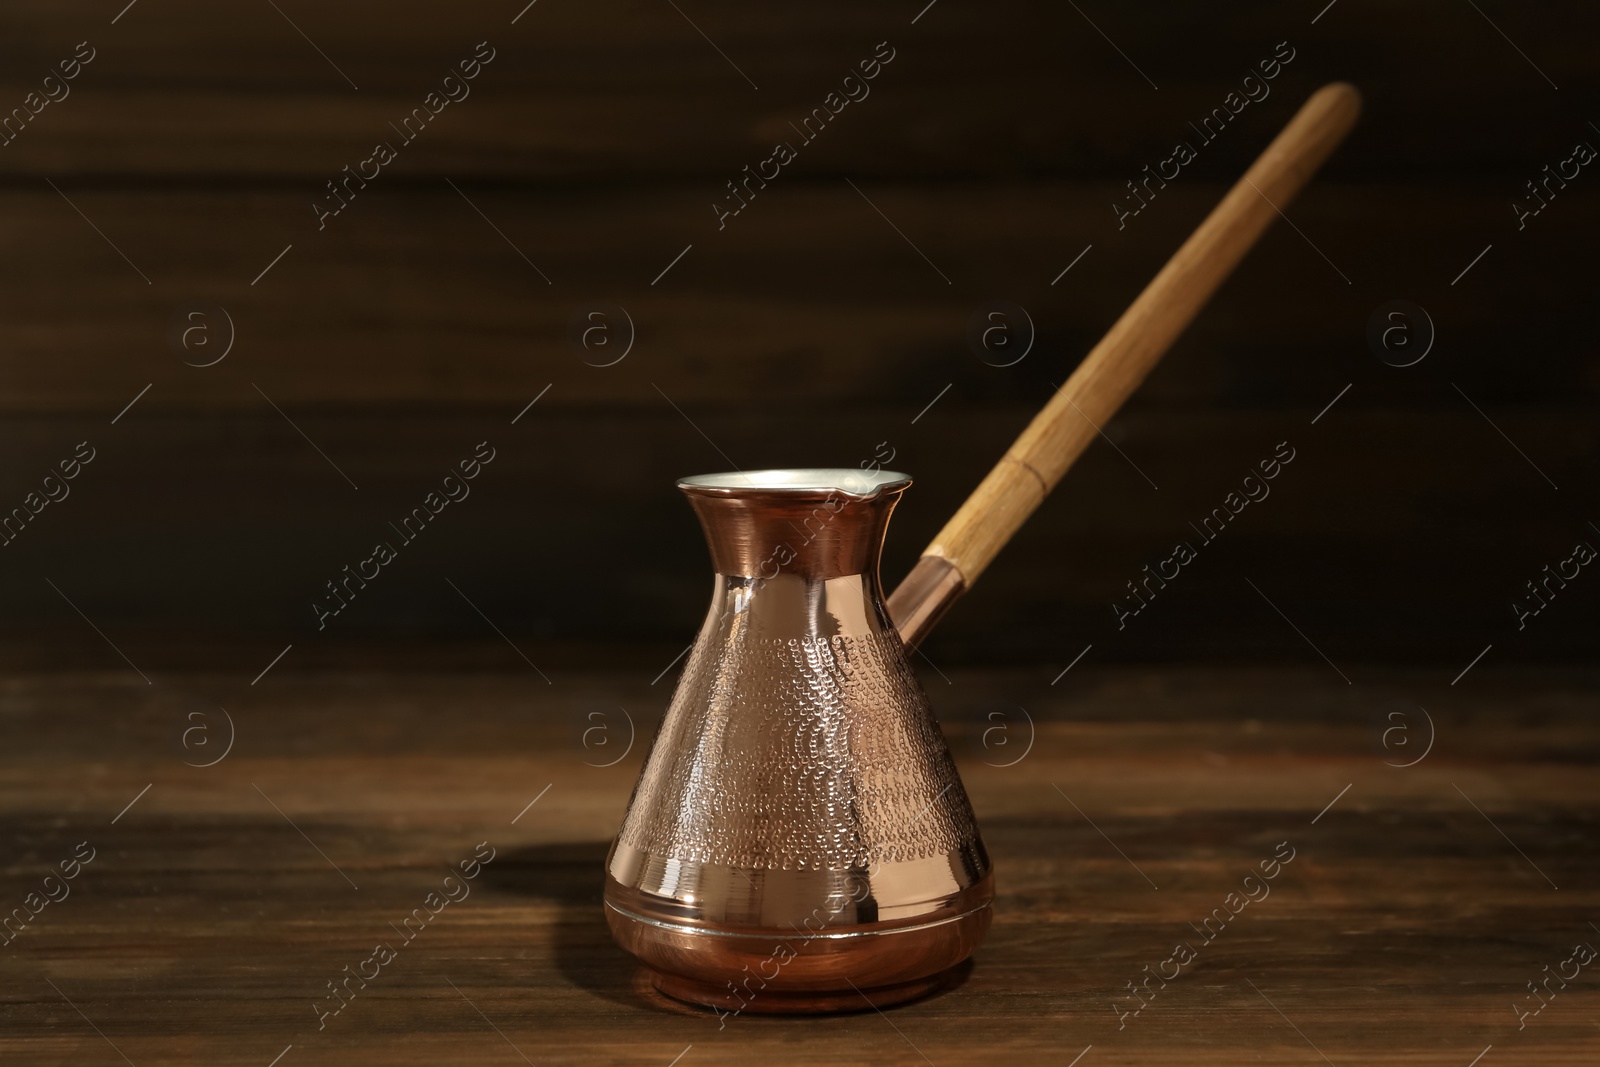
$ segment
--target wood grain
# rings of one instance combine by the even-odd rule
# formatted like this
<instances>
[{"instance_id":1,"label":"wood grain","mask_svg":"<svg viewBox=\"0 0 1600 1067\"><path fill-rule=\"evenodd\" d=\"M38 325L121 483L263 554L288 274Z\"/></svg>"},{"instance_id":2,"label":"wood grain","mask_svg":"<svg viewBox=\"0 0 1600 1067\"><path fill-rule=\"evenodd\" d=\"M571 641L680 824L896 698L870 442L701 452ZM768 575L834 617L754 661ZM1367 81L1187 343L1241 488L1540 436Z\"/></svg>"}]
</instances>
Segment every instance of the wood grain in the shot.
<instances>
[{"instance_id":1,"label":"wood grain","mask_svg":"<svg viewBox=\"0 0 1600 1067\"><path fill-rule=\"evenodd\" d=\"M122 1062L220 1065L299 1064L523 1063L586 1065L656 1063L974 1064L1005 1054L1032 1062L1110 1063L1355 1062L1413 1067L1467 1063L1489 1045L1507 1062L1588 1065L1596 1048L1586 971L1519 1032L1512 1004L1577 942L1595 943L1596 889L1593 671L1544 678L1486 668L1456 690L1427 675L1367 670L1354 690L1322 672L1249 669L1118 671L1083 663L1054 689L1038 672L961 672L927 679L999 871L996 924L959 989L901 1009L807 1020L713 1017L649 995L609 939L599 909L599 870L665 695L644 670L505 674L304 673L285 666L252 689L248 675L177 675L151 687L113 675L13 676L0 703L0 835L7 908L85 839L98 855L0 956L0 1053L19 1062ZM320 1032L313 1004L378 941L483 840L498 851L463 902L450 905ZM1113 1006L1215 907L1285 840L1295 853L1264 900L1249 906L1122 1030ZM180 731L222 700L238 725L235 749L212 769L185 767ZM1431 709L1437 742L1417 766L1381 743L1390 710L1406 708L1420 744L1419 700ZM609 715L612 750L580 743L595 710ZM627 734L618 706L632 711L640 741L611 769ZM1027 736L1020 703L1038 726L1030 754L1009 768Z\"/></svg>"},{"instance_id":2,"label":"wood grain","mask_svg":"<svg viewBox=\"0 0 1600 1067\"><path fill-rule=\"evenodd\" d=\"M147 381L157 383L140 406L206 415L258 405L253 379L280 404L368 410L506 407L553 381L546 404L621 412L665 405L652 380L677 403L736 411L750 406L904 404L911 418L949 382L957 386L944 401L1009 405L1025 419L1038 409L1035 389L1060 384L1227 189L1201 181L1174 185L1120 233L1114 225L1112 183L1024 183L1002 194L953 184L863 187L954 280L950 287L842 180L772 189L725 233L718 233L702 185L645 191L534 193L457 184L555 284L550 285L444 182L373 189L320 234L308 206L311 191L107 190L57 183L155 283L149 286L53 190L0 191L0 221L13 264L0 298L0 413L117 412ZM1600 200L1576 197L1551 206L1552 226L1518 236L1498 193L1321 182L1295 202L1294 223L1360 284L1351 288L1287 225L1272 228L1131 402L1147 410L1268 409L1367 372L1396 411L1436 408L1452 398L1451 377L1480 400L1570 405L1600 385L1594 347L1563 343L1594 274L1584 261L1587 236L1600 222ZM1382 366L1366 349L1367 316L1396 292L1411 292L1452 339L1450 376L1432 359L1403 375ZM1038 331L1034 350L1013 368L990 367L970 350L965 332L979 306L999 296L1025 307ZM180 304L208 299L228 309L239 338L234 352L214 368L185 367L165 335ZM567 338L570 319L595 299L623 305L638 331L634 352L613 368L587 366ZM1448 282L1493 239L1481 287ZM656 287L649 283L689 243L695 246ZM1537 353L1503 374L1504 351ZM250 282L291 242L295 247L255 286ZM1095 246L1056 286L1050 281L1091 243Z\"/></svg>"},{"instance_id":3,"label":"wood grain","mask_svg":"<svg viewBox=\"0 0 1600 1067\"><path fill-rule=\"evenodd\" d=\"M1 555L0 602L12 642L59 641L81 666L120 666L120 660L44 579L51 578L136 661L197 663L196 637L233 633L266 660L289 641L459 639L487 635L484 621L445 581L451 578L537 661L547 644L619 640L658 642L667 651L652 675L689 642L705 611L709 565L702 534L673 482L684 474L727 468L702 431L744 469L818 462L853 467L887 439L916 480L891 523L882 574L893 585L1029 416L1006 406L940 404L913 426L919 404L847 408L820 422L803 403L744 413L687 407L688 420L658 397L654 409L615 413L536 406L514 426L510 422L540 387L536 382L500 409L453 414L284 409L361 488L357 492L259 395L251 409L199 419L135 408L122 419L37 417L0 422L12 505L81 440L101 450L64 502L49 505ZM1563 488L1556 492L1463 399L1435 412L1389 412L1386 369L1376 365L1313 427L1310 422L1344 385L1340 381L1277 411L1127 412L1092 450L934 636L926 652L937 664L1056 661L1058 670L1089 642L1112 660L1265 658L1316 663L1315 654L1244 581L1251 578L1335 660L1397 657L1461 668L1490 641L1497 661L1585 660L1600 634L1584 579L1520 632L1508 604L1541 567L1565 557L1586 526L1563 502L1595 491L1600 429L1587 411L1486 410ZM320 633L309 605L341 567L359 558L460 459L487 438L500 452L464 502L452 506L351 609ZM1261 504L1251 504L1147 610L1121 630L1110 605L1158 561L1285 439L1299 452ZM230 387L248 391L253 369L242 363Z\"/></svg>"},{"instance_id":4,"label":"wood grain","mask_svg":"<svg viewBox=\"0 0 1600 1067\"><path fill-rule=\"evenodd\" d=\"M0 555L0 622L10 656L98 663L111 652L41 577L64 585L108 633L161 661L195 663L206 640L280 649L305 623L304 595L467 445L499 429L547 384L498 490L486 485L395 584L341 620L362 639L460 638L481 622L442 579L466 580L516 639L594 641L616 627L675 653L703 598L701 545L669 488L672 477L733 464L857 463L887 438L919 482L897 520L884 575L891 580L1311 89L1335 77L1357 82L1369 103L1363 122L1319 182L1261 242L1065 485L934 639L931 657L1070 658L1110 620L1108 603L1247 464L1353 384L1315 431L1330 431L1312 479L1275 499L1130 635L1115 638L1116 656L1307 655L1262 629L1240 574L1280 576L1295 621L1338 649L1464 663L1506 618L1506 600L1592 517L1596 356L1591 245L1600 205L1581 180L1519 232L1508 203L1588 126L1565 102L1593 97L1595 9L1568 3L1527 10L1429 0L1382 12L1344 1L1321 17L1271 4L1042 7L1025 3L865 8L840 2L755 12L723 0L532 6L495 0L219 7L196 0L104 4L21 0L0 10L0 87L12 107L82 39L100 50L72 88L0 152L0 495L13 507L77 440L110 441L101 482L85 482ZM500 52L457 104L321 232L310 200L477 40ZM783 177L719 232L710 200L881 39L898 57ZM1252 65L1286 39L1299 56L1177 182L1120 233L1110 203ZM1435 354L1413 369L1382 366L1363 335L1375 307L1399 297L1424 305L1441 331ZM1023 305L1039 330L1032 354L1012 369L984 365L964 337L973 311L994 298ZM216 368L184 367L164 336L179 304L219 302L238 324L236 349ZM589 300L622 304L639 328L634 352L615 368L586 367L565 334ZM1493 655L1584 657L1599 624L1578 591ZM364 487L353 492L261 395L266 394ZM1489 418L1562 487L1552 491L1484 418ZM753 90L706 37L762 87Z\"/></svg>"},{"instance_id":5,"label":"wood grain","mask_svg":"<svg viewBox=\"0 0 1600 1067\"><path fill-rule=\"evenodd\" d=\"M618 0L604 5L536 6L512 26L523 3L474 0L445 9L418 3L277 6L358 86L358 92L268 3L232 11L198 0L141 1L113 27L99 6L30 0L7 6L0 61L16 100L85 37L101 52L62 105L51 105L6 154L7 175L86 173L106 182L269 182L308 176L316 186L418 103L423 93L478 41L489 39L500 54L405 167L432 176L477 174L509 180L649 186L669 176L711 176L714 188L766 151L878 42L887 38L900 53L859 107L851 105L815 148L828 172L922 180L1064 176L1109 180L1115 188L1211 107L1281 40L1299 51L1263 107L1281 110L1330 78L1345 77L1379 90L1369 149L1347 165L1384 181L1398 174L1459 182L1461 163L1520 182L1528 163L1556 147L1544 122L1560 98L1479 13L1448 0L1425 0L1393 10L1312 18L1263 0L1203 9L1171 0L1100 12L1006 0L975 9L946 4L910 25L918 10L871 9L831 0L794 10L761 10L711 0L680 13L651 0ZM1600 25L1593 9L1569 3L1494 19L1568 95L1586 99L1600 82L1585 43ZM1255 155L1249 147L1221 142L1209 176L1230 179ZM755 91L694 28L698 27L761 87ZM1154 92L1124 54L1161 86Z\"/></svg>"}]
</instances>

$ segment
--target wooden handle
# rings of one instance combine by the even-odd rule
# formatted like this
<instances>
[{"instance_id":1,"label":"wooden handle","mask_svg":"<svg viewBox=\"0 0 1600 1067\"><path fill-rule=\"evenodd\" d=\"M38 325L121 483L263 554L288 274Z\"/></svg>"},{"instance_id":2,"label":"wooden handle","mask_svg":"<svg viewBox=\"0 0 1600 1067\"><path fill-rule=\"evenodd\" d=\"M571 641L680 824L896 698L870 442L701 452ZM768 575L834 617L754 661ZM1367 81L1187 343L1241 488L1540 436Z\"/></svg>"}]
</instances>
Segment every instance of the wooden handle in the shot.
<instances>
[{"instance_id":1,"label":"wooden handle","mask_svg":"<svg viewBox=\"0 0 1600 1067\"><path fill-rule=\"evenodd\" d=\"M974 582L1148 373L1270 224L1351 129L1360 111L1360 95L1352 85L1334 82L1314 94L1128 308L924 551L921 563L890 598L889 610L906 644L913 647L959 595Z\"/></svg>"}]
</instances>

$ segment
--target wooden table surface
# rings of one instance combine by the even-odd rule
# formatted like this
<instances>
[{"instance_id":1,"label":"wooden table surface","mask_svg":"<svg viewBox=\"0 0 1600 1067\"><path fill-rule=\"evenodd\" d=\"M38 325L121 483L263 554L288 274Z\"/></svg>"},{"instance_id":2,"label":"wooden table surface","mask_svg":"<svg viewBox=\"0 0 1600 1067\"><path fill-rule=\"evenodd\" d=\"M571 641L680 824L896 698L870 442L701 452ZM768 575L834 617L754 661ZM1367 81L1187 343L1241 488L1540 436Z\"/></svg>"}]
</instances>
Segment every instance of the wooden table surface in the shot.
<instances>
[{"instance_id":1,"label":"wooden table surface","mask_svg":"<svg viewBox=\"0 0 1600 1067\"><path fill-rule=\"evenodd\" d=\"M592 671L415 673L274 671L253 688L222 674L12 674L0 686L0 906L30 919L0 950L0 1062L30 1064L540 1064L991 1064L1237 1064L1591 1065L1600 1061L1600 973L1572 962L1574 945L1600 945L1596 672L1477 669L1453 688L1447 670L1404 672L1344 664L1351 686L1325 668L1130 668L1084 662L1052 688L1057 668L927 676L999 874L994 926L962 985L940 996L895 1009L816 1018L715 1017L653 996L610 940L600 910L600 870L670 683L647 670ZM464 860L493 849L493 861L407 945L395 929ZM1190 926L1231 902L1261 861L1292 853L1260 898L1208 940ZM399 951L336 1015L328 986L367 960L381 941ZM1181 941L1195 957L1140 1007L1127 985L1164 969Z\"/></svg>"}]
</instances>

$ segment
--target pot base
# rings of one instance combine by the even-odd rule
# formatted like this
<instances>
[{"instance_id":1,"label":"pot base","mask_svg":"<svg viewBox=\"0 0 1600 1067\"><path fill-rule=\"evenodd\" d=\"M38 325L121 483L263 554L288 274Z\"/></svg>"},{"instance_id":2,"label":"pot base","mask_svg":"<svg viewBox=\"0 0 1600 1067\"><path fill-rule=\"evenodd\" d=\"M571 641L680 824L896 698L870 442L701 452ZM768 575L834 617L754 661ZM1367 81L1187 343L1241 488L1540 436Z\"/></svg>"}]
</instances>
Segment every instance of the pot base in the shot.
<instances>
[{"instance_id":1,"label":"pot base","mask_svg":"<svg viewBox=\"0 0 1600 1067\"><path fill-rule=\"evenodd\" d=\"M615 940L639 961L654 988L675 1000L724 1012L763 1014L800 1014L857 1011L897 1004L939 991L958 982L971 955L992 921L993 875L989 875L930 914L903 920L830 927L825 933L806 934L793 927L787 930L676 922L650 915L644 895L608 880L605 914Z\"/></svg>"},{"instance_id":2,"label":"pot base","mask_svg":"<svg viewBox=\"0 0 1600 1067\"><path fill-rule=\"evenodd\" d=\"M897 1005L929 995L956 983L966 969L958 965L942 973L903 983L860 990L848 989L842 992L815 990L792 991L769 989L760 990L749 999L741 999L730 992L727 982L717 984L642 967L652 986L669 998L697 1007L741 1014L795 1015L858 1012Z\"/></svg>"}]
</instances>

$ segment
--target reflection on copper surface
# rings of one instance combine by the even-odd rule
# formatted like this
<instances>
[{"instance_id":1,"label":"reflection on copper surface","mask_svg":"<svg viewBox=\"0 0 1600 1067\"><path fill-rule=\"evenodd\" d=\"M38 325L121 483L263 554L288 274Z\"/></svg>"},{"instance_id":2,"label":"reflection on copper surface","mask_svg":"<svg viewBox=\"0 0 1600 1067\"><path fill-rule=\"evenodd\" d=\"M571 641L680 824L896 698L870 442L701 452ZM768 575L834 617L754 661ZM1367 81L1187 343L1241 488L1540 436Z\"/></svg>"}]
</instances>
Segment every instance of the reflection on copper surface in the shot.
<instances>
[{"instance_id":1,"label":"reflection on copper surface","mask_svg":"<svg viewBox=\"0 0 1600 1067\"><path fill-rule=\"evenodd\" d=\"M607 860L606 915L616 940L648 967L655 986L672 997L729 1011L788 1012L842 1010L902 1001L939 987L942 974L971 955L988 926L993 892L990 864L950 754L883 604L877 563L889 516L910 479L889 472L789 471L703 477L680 483L704 525L716 573L712 602Z\"/></svg>"}]
</instances>

